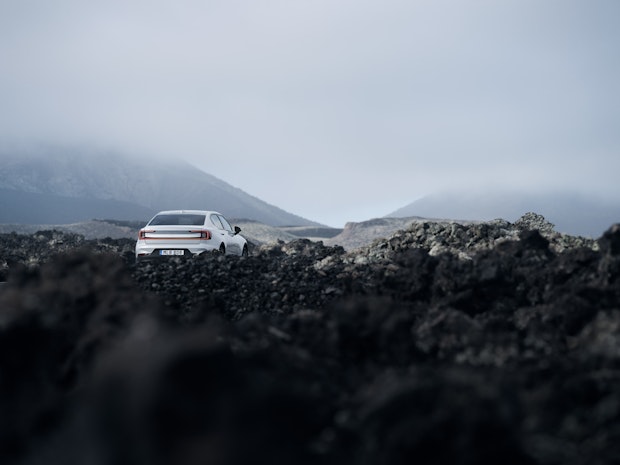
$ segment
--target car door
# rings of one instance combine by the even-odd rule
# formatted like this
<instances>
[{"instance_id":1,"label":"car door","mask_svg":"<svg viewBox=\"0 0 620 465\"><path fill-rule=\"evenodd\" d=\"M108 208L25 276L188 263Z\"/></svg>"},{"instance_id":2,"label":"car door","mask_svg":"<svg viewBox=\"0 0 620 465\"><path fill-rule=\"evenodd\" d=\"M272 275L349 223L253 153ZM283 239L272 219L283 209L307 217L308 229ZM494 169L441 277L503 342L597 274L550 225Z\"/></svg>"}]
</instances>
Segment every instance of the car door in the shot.
<instances>
[{"instance_id":1,"label":"car door","mask_svg":"<svg viewBox=\"0 0 620 465\"><path fill-rule=\"evenodd\" d=\"M220 241L225 245L227 252L230 252L229 247L229 236L222 223L219 217L219 215L215 214L211 214L210 219L213 224L217 228L216 237Z\"/></svg>"},{"instance_id":2,"label":"car door","mask_svg":"<svg viewBox=\"0 0 620 465\"><path fill-rule=\"evenodd\" d=\"M234 239L234 232L229 224L223 216L216 214L212 214L210 218L212 223L219 229L217 233L219 238L224 244L226 248L226 252L230 254L236 254L238 248Z\"/></svg>"},{"instance_id":3,"label":"car door","mask_svg":"<svg viewBox=\"0 0 620 465\"><path fill-rule=\"evenodd\" d=\"M240 242L235 234L233 229L229 222L222 215L218 215L218 217L221 222L226 233L226 246L229 251L234 254L241 255L242 249L241 251Z\"/></svg>"}]
</instances>

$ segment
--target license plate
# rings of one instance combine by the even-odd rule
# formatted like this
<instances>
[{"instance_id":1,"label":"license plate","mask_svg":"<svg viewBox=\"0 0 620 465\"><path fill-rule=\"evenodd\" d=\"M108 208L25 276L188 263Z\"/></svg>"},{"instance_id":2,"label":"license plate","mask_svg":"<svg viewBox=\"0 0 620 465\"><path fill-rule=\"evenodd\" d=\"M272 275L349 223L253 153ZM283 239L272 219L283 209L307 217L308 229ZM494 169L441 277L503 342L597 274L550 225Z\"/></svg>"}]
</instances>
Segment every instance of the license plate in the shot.
<instances>
[{"instance_id":1,"label":"license plate","mask_svg":"<svg viewBox=\"0 0 620 465\"><path fill-rule=\"evenodd\" d=\"M160 250L160 255L170 256L174 256L179 255L179 256L184 255L184 250Z\"/></svg>"}]
</instances>

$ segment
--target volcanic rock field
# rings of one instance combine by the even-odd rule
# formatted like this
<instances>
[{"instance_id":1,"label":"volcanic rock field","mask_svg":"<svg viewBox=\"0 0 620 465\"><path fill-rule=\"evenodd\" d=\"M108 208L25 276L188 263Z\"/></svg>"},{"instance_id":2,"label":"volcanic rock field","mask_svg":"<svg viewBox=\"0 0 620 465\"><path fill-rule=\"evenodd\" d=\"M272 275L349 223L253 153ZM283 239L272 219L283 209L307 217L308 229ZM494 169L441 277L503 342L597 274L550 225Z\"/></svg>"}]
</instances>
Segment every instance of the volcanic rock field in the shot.
<instances>
[{"instance_id":1,"label":"volcanic rock field","mask_svg":"<svg viewBox=\"0 0 620 465\"><path fill-rule=\"evenodd\" d=\"M620 463L620 225L613 225L597 240L559 234L541 216L529 213L514 223L499 220L474 224L422 221L368 246L351 251L303 239L256 247L248 258L214 255L197 258L134 262L132 239L85 240L83 236L55 231L0 235L0 288L0 464L123 465L359 464L506 465L528 464L597 465Z\"/></svg>"}]
</instances>

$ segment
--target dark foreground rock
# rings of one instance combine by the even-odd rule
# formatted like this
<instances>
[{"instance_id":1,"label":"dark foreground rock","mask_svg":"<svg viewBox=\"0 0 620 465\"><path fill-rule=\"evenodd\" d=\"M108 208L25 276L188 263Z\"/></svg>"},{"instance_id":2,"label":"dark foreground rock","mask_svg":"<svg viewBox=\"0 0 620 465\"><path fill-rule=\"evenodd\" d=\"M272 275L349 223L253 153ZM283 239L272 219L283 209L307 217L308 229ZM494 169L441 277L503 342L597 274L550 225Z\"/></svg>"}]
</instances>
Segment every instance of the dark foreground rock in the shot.
<instances>
[{"instance_id":1,"label":"dark foreground rock","mask_svg":"<svg viewBox=\"0 0 620 465\"><path fill-rule=\"evenodd\" d=\"M129 263L126 243L89 241L46 234L0 237L8 283L0 288L0 454L3 463L44 464L364 464L615 464L620 456L620 225L612 227L596 242L556 235L539 217L529 216L514 225L500 222L471 225L417 225L354 253L304 240L257 249L250 258L212 256L201 259Z\"/></svg>"}]
</instances>

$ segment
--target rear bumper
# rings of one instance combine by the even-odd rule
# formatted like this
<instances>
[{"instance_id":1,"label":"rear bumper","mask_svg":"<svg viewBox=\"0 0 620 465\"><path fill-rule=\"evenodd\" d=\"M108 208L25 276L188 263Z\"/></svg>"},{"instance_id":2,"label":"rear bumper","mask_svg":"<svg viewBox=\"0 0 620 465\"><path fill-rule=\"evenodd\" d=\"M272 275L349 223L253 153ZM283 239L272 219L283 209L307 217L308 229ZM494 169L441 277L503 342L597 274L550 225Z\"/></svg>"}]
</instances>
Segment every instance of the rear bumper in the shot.
<instances>
[{"instance_id":1,"label":"rear bumper","mask_svg":"<svg viewBox=\"0 0 620 465\"><path fill-rule=\"evenodd\" d=\"M193 243L158 244L148 243L142 241L138 241L135 248L135 254L136 258L155 258L159 257L166 258L169 257L160 253L163 250L185 251L183 255L170 255L173 256L192 256L214 251L219 250L219 248L213 245L203 243L199 244Z\"/></svg>"}]
</instances>

